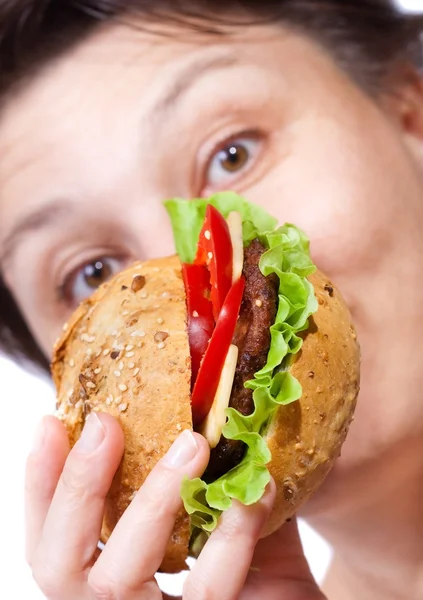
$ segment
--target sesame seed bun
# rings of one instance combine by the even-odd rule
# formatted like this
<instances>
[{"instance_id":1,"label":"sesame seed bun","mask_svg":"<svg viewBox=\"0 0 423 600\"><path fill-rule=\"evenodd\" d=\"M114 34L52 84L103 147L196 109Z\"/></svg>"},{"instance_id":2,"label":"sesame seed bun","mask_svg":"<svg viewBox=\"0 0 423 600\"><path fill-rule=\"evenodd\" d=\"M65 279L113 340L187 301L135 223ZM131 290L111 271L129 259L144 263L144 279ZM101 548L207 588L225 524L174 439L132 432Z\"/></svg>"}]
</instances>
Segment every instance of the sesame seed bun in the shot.
<instances>
[{"instance_id":1,"label":"sesame seed bun","mask_svg":"<svg viewBox=\"0 0 423 600\"><path fill-rule=\"evenodd\" d=\"M150 471L182 430L192 427L190 400L190 355L186 323L187 317L184 286L179 258L173 257L135 264L99 289L77 309L55 346L52 370L58 393L58 416L66 425L72 445L79 438L87 414L91 411L105 411L116 417L122 425L125 437L125 454L108 496L102 534L103 541L107 541L113 528ZM301 400L279 410L265 435L273 457L269 467L278 487L275 507L267 525L266 533L271 533L281 526L320 486L338 456L352 419L359 387L359 348L349 312L338 291L322 273L318 272L311 276L320 308L310 321L309 330L303 333L304 343L290 369L302 385L303 393ZM189 519L181 509L162 568L166 573L183 570L188 553Z\"/></svg>"},{"instance_id":2,"label":"sesame seed bun","mask_svg":"<svg viewBox=\"0 0 423 600\"><path fill-rule=\"evenodd\" d=\"M52 371L58 394L58 415L66 425L72 445L79 438L87 414L92 411L108 412L119 420L125 436L125 454L108 495L102 533L102 541L106 542L118 520L156 463L166 452L181 431L192 428L190 400L190 355L186 325L185 290L179 261L176 257L135 264L99 289L78 308L55 347ZM167 572L178 572L185 568L190 532L188 515L181 509L162 569Z\"/></svg>"},{"instance_id":3,"label":"sesame seed bun","mask_svg":"<svg viewBox=\"0 0 423 600\"><path fill-rule=\"evenodd\" d=\"M274 508L266 528L267 535L274 532L304 504L320 486L338 457L352 421L359 389L360 369L360 353L355 330L348 310L340 294L326 276L318 271L308 278L314 287L319 306L318 310L311 319L309 329L301 335L304 339L301 351L295 357L289 371L300 381L302 388L302 396L300 400L282 408L278 412L265 438L273 457L268 468L276 483L277 493Z\"/></svg>"}]
</instances>

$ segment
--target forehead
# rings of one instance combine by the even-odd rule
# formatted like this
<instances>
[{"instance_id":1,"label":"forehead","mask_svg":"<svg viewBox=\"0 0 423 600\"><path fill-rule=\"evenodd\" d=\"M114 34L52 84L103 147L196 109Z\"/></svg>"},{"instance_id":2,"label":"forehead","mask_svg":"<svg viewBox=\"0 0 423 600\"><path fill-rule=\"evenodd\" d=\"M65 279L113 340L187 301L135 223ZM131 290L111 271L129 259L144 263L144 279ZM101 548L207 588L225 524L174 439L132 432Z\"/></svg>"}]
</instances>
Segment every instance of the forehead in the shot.
<instances>
[{"instance_id":1,"label":"forehead","mask_svg":"<svg viewBox=\"0 0 423 600\"><path fill-rule=\"evenodd\" d=\"M140 102L145 101L148 94L150 102L154 102L154 94L165 83L179 75L178 70L189 62L196 63L212 62L217 58L245 60L263 54L264 44L278 43L289 34L279 27L246 27L238 31L228 31L217 36L185 29L161 29L159 33L130 24L108 26L101 29L57 61L52 61L16 96L7 104L0 123L4 137L8 122L19 109L26 109L27 119L23 113L18 116L23 125L33 121L34 112L43 110L53 118L56 113L81 102L81 110L85 108L89 93L95 102L100 103L96 93L104 94L104 101L111 97L123 101L140 92ZM128 81L133 85L128 88Z\"/></svg>"},{"instance_id":2,"label":"forehead","mask_svg":"<svg viewBox=\"0 0 423 600\"><path fill-rule=\"evenodd\" d=\"M113 25L100 30L62 58L50 64L22 91L8 103L0 118L0 177L3 184L5 175L20 173L27 163L38 158L30 156L32 149L28 144L28 140L36 141L39 159L60 136L67 136L67 151L71 151L73 132L78 131L78 139L73 138L80 152L85 131L92 142L96 130L112 125L113 115L136 111L139 117L158 105L166 87L169 105L180 87L185 85L189 79L196 79L218 67L225 68L237 61L250 59L263 53L263 41L269 44L279 42L283 34L282 29L263 28L246 28L241 32L230 32L218 37L185 30L149 31L134 24L122 26ZM89 117L90 131L85 128Z\"/></svg>"},{"instance_id":3,"label":"forehead","mask_svg":"<svg viewBox=\"0 0 423 600\"><path fill-rule=\"evenodd\" d=\"M296 62L300 50L311 43L281 26L249 26L224 30L221 35L203 33L183 26L179 29L161 27L159 32L134 24L110 25L100 29L63 57L51 62L19 93L8 102L0 120L0 144L7 139L11 131L22 130L32 125L46 138L51 128L41 126L37 117L48 118L52 123L59 113L62 128L70 124L70 119L62 118L62 113L72 109L74 119L94 106L99 112L109 104L123 108L137 96L140 105L154 105L163 86L172 82L177 88L181 75L201 75L203 71L207 73L217 60L218 66L230 66L233 62L265 64L271 67L276 58L281 72L290 63ZM182 69L192 63L194 73L184 73ZM311 52L308 60L313 62Z\"/></svg>"},{"instance_id":4,"label":"forehead","mask_svg":"<svg viewBox=\"0 0 423 600\"><path fill-rule=\"evenodd\" d=\"M158 139L165 140L160 147L161 152L171 145L172 125L169 116L182 115L180 120L186 122L199 102L212 105L225 96L229 88L248 90L244 97L254 96L257 86L253 76L256 71L265 72L268 82L273 77L278 88L285 85L287 92L295 86L295 94L307 87L305 98L316 77L321 80L333 76L334 64L310 42L279 26L249 27L227 31L218 36L181 28L156 32L134 25L112 25L99 30L73 50L51 64L9 103L0 120L0 242L5 232L38 198L61 196L64 188L71 197L89 198L90 194L78 187L95 182L97 195L113 188L113 182L126 179L120 176L139 153L140 144L154 150L150 153L153 161ZM178 114L175 110L176 99L191 86L197 90L192 102L183 104ZM216 82L215 73L226 72L226 79Z\"/></svg>"}]
</instances>

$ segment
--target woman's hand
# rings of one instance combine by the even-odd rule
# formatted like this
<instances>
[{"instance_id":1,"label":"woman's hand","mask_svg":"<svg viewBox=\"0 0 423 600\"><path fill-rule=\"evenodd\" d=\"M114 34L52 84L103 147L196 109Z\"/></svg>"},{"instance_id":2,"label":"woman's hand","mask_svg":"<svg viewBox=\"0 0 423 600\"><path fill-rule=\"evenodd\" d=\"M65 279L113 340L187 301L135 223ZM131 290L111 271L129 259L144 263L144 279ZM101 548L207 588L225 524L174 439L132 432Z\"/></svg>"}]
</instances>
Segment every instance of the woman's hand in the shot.
<instances>
[{"instance_id":1,"label":"woman's hand","mask_svg":"<svg viewBox=\"0 0 423 600\"><path fill-rule=\"evenodd\" d=\"M93 413L87 420L82 437L71 451L63 425L53 417L45 418L38 433L33 451L28 460L26 483L27 557L38 585L49 600L155 600L162 597L154 576L161 563L180 504L180 486L184 476L195 477L202 473L208 461L209 453L206 441L200 435L184 432L152 472L119 522L101 555L97 549L106 494L123 453L123 434L117 422L110 415ZM212 535L186 582L184 600L218 599L233 600L239 598L248 574L255 546L271 509L274 493L273 484L261 502L249 508L237 504L224 515L218 528Z\"/></svg>"},{"instance_id":2,"label":"woman's hand","mask_svg":"<svg viewBox=\"0 0 423 600\"><path fill-rule=\"evenodd\" d=\"M161 563L181 502L179 492L183 476L194 477L202 473L208 461L209 453L207 444L201 436L184 432L154 469L118 524L101 555L97 549L105 498L123 452L123 434L117 422L107 414L92 414L88 419L82 436L71 452L64 426L52 417L45 418L41 425L33 451L28 460L26 481L27 557L38 585L49 600L143 600L154 600L163 598L154 578ZM216 531L212 534L185 585L183 600L251 600L255 599L322 600L323 596L315 584L303 554L295 522L288 525L272 536L257 542L273 502L275 488L272 484L261 502L249 508L237 503L223 515Z\"/></svg>"}]
</instances>

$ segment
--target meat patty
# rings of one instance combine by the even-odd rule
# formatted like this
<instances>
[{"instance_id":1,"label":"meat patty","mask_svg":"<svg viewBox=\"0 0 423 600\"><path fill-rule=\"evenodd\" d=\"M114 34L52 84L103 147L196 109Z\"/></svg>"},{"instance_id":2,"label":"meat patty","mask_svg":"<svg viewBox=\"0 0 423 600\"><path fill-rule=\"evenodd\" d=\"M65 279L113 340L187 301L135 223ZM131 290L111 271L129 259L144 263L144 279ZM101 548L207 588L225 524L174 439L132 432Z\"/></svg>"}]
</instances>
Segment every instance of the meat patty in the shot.
<instances>
[{"instance_id":1,"label":"meat patty","mask_svg":"<svg viewBox=\"0 0 423 600\"><path fill-rule=\"evenodd\" d=\"M239 355L231 394L230 405L244 415L251 415L254 409L252 391L243 387L246 381L253 379L255 373L265 366L270 345L270 327L274 324L277 312L278 294L278 278L274 275L264 277L259 268L259 261L265 249L259 240L254 240L244 251L244 259L243 274L245 278L245 289L239 317L232 342L239 348ZM212 450L209 465L204 475L205 480L209 482L216 479L238 464L241 460L245 451L245 443L227 439L222 436L217 446Z\"/></svg>"}]
</instances>

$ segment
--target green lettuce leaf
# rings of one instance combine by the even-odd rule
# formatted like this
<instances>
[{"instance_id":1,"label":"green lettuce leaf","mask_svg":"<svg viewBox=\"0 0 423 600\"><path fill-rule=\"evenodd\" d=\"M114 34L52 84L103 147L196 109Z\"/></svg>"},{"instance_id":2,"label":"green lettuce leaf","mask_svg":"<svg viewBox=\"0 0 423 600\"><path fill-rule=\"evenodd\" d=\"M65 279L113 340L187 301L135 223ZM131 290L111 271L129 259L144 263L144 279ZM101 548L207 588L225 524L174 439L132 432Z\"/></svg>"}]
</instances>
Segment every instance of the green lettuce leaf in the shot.
<instances>
[{"instance_id":1,"label":"green lettuce leaf","mask_svg":"<svg viewBox=\"0 0 423 600\"><path fill-rule=\"evenodd\" d=\"M231 192L223 192L206 199L200 199L189 201L177 198L165 202L165 206L170 217L173 230L177 254L183 263L193 263L196 254L198 241L205 216L207 204L212 204L226 218L231 211L238 211L242 216L244 231L244 243L248 243L257 237L257 231L273 231L277 224L277 220L270 216L262 208L252 204L236 194Z\"/></svg>"},{"instance_id":2,"label":"green lettuce leaf","mask_svg":"<svg viewBox=\"0 0 423 600\"><path fill-rule=\"evenodd\" d=\"M200 530L209 534L215 529L221 512L230 508L233 498L247 505L254 504L260 500L270 479L267 465L271 459L270 451L263 436L279 408L298 400L302 394L301 384L289 373L289 360L301 349L302 339L298 334L308 329L308 319L318 308L313 286L306 278L316 270L310 256L308 239L296 226L288 224L277 228L277 221L261 208L230 192L224 192L207 199L187 201L180 199L169 200L165 204L171 220L178 254L183 262L192 262L196 254L198 240L208 203L213 204L226 218L231 211L239 211L243 220L243 240L245 246L258 237L267 250L261 257L260 270L265 276L275 273L279 279L279 300L277 316L271 330L271 341L266 364L245 386L253 391L255 409L252 415L244 416L231 407L226 410L227 422L223 429L223 434L227 439L240 440L246 444L246 451L243 459L239 465L214 482L207 484L199 478L183 482L181 493L185 508L191 518L191 524L194 540Z\"/></svg>"}]
</instances>

